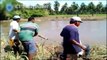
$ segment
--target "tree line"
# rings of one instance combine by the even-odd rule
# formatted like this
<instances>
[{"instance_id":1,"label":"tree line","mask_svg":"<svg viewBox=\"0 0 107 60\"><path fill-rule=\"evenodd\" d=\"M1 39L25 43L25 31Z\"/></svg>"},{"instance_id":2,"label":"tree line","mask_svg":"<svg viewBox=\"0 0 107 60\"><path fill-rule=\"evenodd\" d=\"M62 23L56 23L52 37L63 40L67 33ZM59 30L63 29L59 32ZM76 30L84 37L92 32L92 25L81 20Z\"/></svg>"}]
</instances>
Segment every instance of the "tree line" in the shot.
<instances>
[{"instance_id":1,"label":"tree line","mask_svg":"<svg viewBox=\"0 0 107 60\"><path fill-rule=\"evenodd\" d=\"M0 6L1 7L0 10L0 20L7 19L11 19L13 15L17 14L22 16L23 18L27 18L32 15L33 16L38 17L52 15L69 15L76 14L78 16L80 14L91 14L93 16L95 14L106 14L107 8L107 4L105 5L102 4L102 2L100 2L96 5L95 6L93 2L90 2L87 6L85 3L81 3L80 6L75 2L71 3L71 4L68 8L68 4L66 3L62 6L60 10L59 11L60 3L58 1L54 1L54 9L52 9L51 5L52 7L51 3L46 3L42 5L37 4L34 6L25 7L23 4L15 0L4 0ZM9 2L10 3L12 4L12 8L11 6L9 7L7 7L9 10L9 8L12 9L13 7L13 10L11 11L6 10L6 8L6 7Z\"/></svg>"}]
</instances>

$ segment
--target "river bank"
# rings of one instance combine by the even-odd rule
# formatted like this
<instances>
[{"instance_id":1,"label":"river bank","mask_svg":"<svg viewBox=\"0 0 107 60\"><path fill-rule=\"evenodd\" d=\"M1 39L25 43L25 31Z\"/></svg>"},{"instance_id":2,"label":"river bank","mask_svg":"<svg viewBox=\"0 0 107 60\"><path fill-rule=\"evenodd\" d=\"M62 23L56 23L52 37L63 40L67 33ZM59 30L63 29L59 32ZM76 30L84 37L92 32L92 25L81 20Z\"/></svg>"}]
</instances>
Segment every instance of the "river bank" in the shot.
<instances>
[{"instance_id":1,"label":"river bank","mask_svg":"<svg viewBox=\"0 0 107 60\"><path fill-rule=\"evenodd\" d=\"M40 17L36 17L36 21L38 22L50 20L68 20L73 16L77 16L75 15L48 15L50 16ZM96 21L103 20L107 19L106 14L94 14L93 16L90 14L80 14L79 17L82 17L80 18L84 21ZM13 20L11 19L9 20L0 20L0 21L4 22ZM21 20L22 22L27 21L27 19L23 19L23 17Z\"/></svg>"},{"instance_id":2,"label":"river bank","mask_svg":"<svg viewBox=\"0 0 107 60\"><path fill-rule=\"evenodd\" d=\"M84 21L94 21L95 19L95 21L99 20L103 20L107 18L106 15L107 14L94 14L93 16L89 14L80 14L79 17L82 17L80 18ZM67 20L71 18L73 16L78 16L76 15L51 15L47 17L55 18L59 20Z\"/></svg>"},{"instance_id":3,"label":"river bank","mask_svg":"<svg viewBox=\"0 0 107 60\"><path fill-rule=\"evenodd\" d=\"M39 22L41 21L54 20L52 21L57 20L59 20L57 21L62 20L70 20L71 16L72 17L77 15L48 15L50 16L43 17L39 17L35 18L38 20L35 20ZM107 19L106 14L98 14L92 15L94 16L87 14L89 15L82 14L84 15L79 15L80 18L84 21L98 21ZM28 19L22 19L22 21L26 21Z\"/></svg>"}]
</instances>

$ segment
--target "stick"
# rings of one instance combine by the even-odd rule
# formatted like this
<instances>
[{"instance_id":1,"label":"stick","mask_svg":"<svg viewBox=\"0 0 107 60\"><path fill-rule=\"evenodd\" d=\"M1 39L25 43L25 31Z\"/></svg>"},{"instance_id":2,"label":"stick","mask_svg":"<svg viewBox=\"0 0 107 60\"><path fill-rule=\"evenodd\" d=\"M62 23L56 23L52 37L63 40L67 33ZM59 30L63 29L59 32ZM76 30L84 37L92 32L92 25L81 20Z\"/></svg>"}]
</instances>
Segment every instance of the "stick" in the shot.
<instances>
[{"instance_id":1,"label":"stick","mask_svg":"<svg viewBox=\"0 0 107 60\"><path fill-rule=\"evenodd\" d=\"M37 36L46 40L48 40L48 38L46 38L40 35Z\"/></svg>"}]
</instances>

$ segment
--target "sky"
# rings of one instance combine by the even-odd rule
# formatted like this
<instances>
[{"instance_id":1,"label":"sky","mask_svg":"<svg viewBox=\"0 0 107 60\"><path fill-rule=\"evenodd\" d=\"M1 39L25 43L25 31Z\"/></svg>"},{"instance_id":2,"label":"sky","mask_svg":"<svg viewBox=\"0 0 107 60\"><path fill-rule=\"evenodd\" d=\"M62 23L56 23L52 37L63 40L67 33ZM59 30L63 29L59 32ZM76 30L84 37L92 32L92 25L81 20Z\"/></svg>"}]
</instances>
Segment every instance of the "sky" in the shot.
<instances>
[{"instance_id":1,"label":"sky","mask_svg":"<svg viewBox=\"0 0 107 60\"><path fill-rule=\"evenodd\" d=\"M60 8L61 10L61 7L66 3L67 3L69 7L72 3L73 2L75 2L79 5L83 2L87 5L91 2L95 3L93 4L96 5L100 2L104 3L102 4L105 5L106 5L106 0L57 0L60 4L59 10ZM57 1L55 0L16 0L19 2L23 3L25 7L26 6L31 6L29 5L34 6L37 4L43 5L45 3L51 3L52 10L54 7L54 1Z\"/></svg>"}]
</instances>

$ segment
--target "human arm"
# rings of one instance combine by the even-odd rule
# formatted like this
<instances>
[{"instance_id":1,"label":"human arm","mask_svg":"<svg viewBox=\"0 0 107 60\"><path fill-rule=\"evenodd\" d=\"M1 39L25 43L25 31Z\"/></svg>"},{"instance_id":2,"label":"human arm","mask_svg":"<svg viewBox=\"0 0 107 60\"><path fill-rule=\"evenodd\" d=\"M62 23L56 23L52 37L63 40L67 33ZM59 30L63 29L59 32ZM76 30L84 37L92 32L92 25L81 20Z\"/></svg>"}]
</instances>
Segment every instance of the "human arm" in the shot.
<instances>
[{"instance_id":1,"label":"human arm","mask_svg":"<svg viewBox=\"0 0 107 60\"><path fill-rule=\"evenodd\" d=\"M37 36L43 39L47 40L49 39L42 36L43 35L37 34L39 33L35 31L34 37L35 36Z\"/></svg>"},{"instance_id":2,"label":"human arm","mask_svg":"<svg viewBox=\"0 0 107 60\"><path fill-rule=\"evenodd\" d=\"M79 47L84 50L86 50L86 48L83 44L82 46L80 39L79 41L79 35L78 30L73 30L71 31L70 32L70 40L71 44L77 45Z\"/></svg>"},{"instance_id":3,"label":"human arm","mask_svg":"<svg viewBox=\"0 0 107 60\"><path fill-rule=\"evenodd\" d=\"M75 40L70 40L71 43L76 45L83 49L84 50L86 50L86 46L83 45L79 43Z\"/></svg>"},{"instance_id":4,"label":"human arm","mask_svg":"<svg viewBox=\"0 0 107 60\"><path fill-rule=\"evenodd\" d=\"M37 28L36 30L35 28L35 32L34 36L37 36L38 34Z\"/></svg>"},{"instance_id":5,"label":"human arm","mask_svg":"<svg viewBox=\"0 0 107 60\"><path fill-rule=\"evenodd\" d=\"M13 25L12 23L12 28L15 33L19 33L20 31L20 27L18 23L14 23Z\"/></svg>"},{"instance_id":6,"label":"human arm","mask_svg":"<svg viewBox=\"0 0 107 60\"><path fill-rule=\"evenodd\" d=\"M19 33L19 31L15 29L13 29L14 32Z\"/></svg>"}]
</instances>

